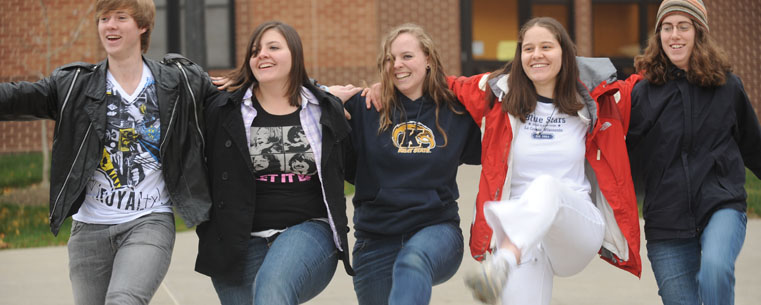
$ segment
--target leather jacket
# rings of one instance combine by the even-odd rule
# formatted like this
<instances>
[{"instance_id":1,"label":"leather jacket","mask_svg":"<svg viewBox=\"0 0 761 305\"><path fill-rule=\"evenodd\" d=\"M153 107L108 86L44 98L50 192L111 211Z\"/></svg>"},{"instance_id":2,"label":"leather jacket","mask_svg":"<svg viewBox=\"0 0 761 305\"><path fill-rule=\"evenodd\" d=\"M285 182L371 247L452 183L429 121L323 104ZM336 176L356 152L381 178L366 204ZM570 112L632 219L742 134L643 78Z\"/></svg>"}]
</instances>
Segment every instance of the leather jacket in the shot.
<instances>
[{"instance_id":1,"label":"leather jacket","mask_svg":"<svg viewBox=\"0 0 761 305\"><path fill-rule=\"evenodd\" d=\"M96 169L102 156L106 127L106 104L107 59L97 64L76 62L56 69L51 76L36 82L17 82L0 84L0 121L15 120L48 119L56 120L52 150L49 221L52 233L56 236L64 220L77 212L83 201L85 187ZM202 110L203 99L216 95L217 91L201 68L180 55L168 54L160 63L143 57L155 79L161 125L160 157L162 161L162 172L174 209L183 219L188 227L192 227L208 219L209 208L211 204L209 188L203 156L204 142Z\"/></svg>"}]
</instances>

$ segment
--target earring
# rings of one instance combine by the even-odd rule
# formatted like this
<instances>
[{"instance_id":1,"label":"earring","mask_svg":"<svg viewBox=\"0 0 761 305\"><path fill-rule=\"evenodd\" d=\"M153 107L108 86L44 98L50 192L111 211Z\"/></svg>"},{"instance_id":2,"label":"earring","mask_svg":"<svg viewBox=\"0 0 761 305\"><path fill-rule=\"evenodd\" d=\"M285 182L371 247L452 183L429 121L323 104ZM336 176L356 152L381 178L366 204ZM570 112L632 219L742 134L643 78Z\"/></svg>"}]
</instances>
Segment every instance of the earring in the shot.
<instances>
[{"instance_id":1,"label":"earring","mask_svg":"<svg viewBox=\"0 0 761 305\"><path fill-rule=\"evenodd\" d=\"M426 70L430 70L430 65L427 65L426 68Z\"/></svg>"}]
</instances>

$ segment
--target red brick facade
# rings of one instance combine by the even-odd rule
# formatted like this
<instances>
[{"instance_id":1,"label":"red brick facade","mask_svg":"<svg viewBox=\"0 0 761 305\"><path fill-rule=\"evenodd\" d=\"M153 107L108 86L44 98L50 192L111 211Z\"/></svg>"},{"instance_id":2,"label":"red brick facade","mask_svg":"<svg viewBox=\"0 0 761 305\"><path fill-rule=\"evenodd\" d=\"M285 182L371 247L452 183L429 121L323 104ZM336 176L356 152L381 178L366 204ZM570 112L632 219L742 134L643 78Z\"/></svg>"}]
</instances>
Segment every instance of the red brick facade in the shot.
<instances>
[{"instance_id":1,"label":"red brick facade","mask_svg":"<svg viewBox=\"0 0 761 305\"><path fill-rule=\"evenodd\" d=\"M712 35L727 54L732 64L733 70L743 81L745 89L756 110L757 115L761 118L761 46L758 42L761 37L761 2L757 0L737 0L728 2L720 1L704 1L707 7L709 27Z\"/></svg>"},{"instance_id":2,"label":"red brick facade","mask_svg":"<svg viewBox=\"0 0 761 305\"><path fill-rule=\"evenodd\" d=\"M75 61L96 62L104 56L97 38L97 33L93 11L94 1L69 0L43 1L45 7L41 6L40 1L20 0L2 0L0 4L0 65L0 82L17 81L34 81L50 74L56 67L66 63ZM39 151L41 146L40 135L42 125L38 122L0 122L0 153L30 151ZM52 140L53 122L48 121L48 138ZM46 18L49 26L45 25Z\"/></svg>"},{"instance_id":3,"label":"red brick facade","mask_svg":"<svg viewBox=\"0 0 761 305\"><path fill-rule=\"evenodd\" d=\"M294 26L301 36L305 51L306 65L311 77L327 84L353 83L360 86L363 80L370 84L378 79L376 61L383 35L393 27L405 22L417 23L429 32L439 48L442 62L448 74L459 74L461 70L460 0L302 0L273 1L269 0L235 0L236 42L238 65L244 53L244 49L255 26L264 21L277 19ZM45 0L50 24L48 36L39 1L21 0L2 0L0 4L0 69L0 81L37 80L42 75L48 75L53 68L72 61L98 62L104 55L98 41L92 10L93 1L69 0ZM732 2L706 1L709 13L709 22L713 35L727 51L733 63L735 72L742 77L750 99L758 106L761 101L761 45L755 42L761 37L761 5L758 0L738 0ZM0 153L39 150L40 124L36 122L0 122ZM51 50L49 69L45 69L46 50ZM594 0L577 0L577 5L587 6ZM591 41L591 32L588 37L578 37L579 42ZM80 31L76 41L72 39L79 25ZM577 24L578 29L586 28Z\"/></svg>"},{"instance_id":4,"label":"red brick facade","mask_svg":"<svg viewBox=\"0 0 761 305\"><path fill-rule=\"evenodd\" d=\"M378 80L377 59L381 41L386 32L395 26L407 22L413 22L420 25L430 33L441 51L442 63L447 69L447 73L460 74L459 1L453 0L438 1L434 0L411 1L407 0L324 0L320 1L306 0L277 1L261 0L235 0L236 19L236 40L239 65L254 28L260 23L270 20L280 20L293 26L300 33L305 51L306 66L311 77L327 84L337 84L352 83L358 86L363 80L369 83Z\"/></svg>"}]
</instances>

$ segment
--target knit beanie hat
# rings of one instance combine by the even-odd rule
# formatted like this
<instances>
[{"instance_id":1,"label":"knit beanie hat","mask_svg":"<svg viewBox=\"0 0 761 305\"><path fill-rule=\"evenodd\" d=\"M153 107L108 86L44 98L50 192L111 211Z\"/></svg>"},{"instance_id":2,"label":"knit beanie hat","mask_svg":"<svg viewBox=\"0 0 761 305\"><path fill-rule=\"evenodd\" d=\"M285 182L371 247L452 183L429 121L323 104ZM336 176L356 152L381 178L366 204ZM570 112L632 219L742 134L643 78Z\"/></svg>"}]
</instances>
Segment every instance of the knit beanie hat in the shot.
<instances>
[{"instance_id":1,"label":"knit beanie hat","mask_svg":"<svg viewBox=\"0 0 761 305\"><path fill-rule=\"evenodd\" d=\"M678 12L686 14L690 16L708 30L707 17L707 12L702 0L664 0L659 7L657 15L657 22L655 26L655 32L657 33L658 28L664 19L668 16Z\"/></svg>"}]
</instances>

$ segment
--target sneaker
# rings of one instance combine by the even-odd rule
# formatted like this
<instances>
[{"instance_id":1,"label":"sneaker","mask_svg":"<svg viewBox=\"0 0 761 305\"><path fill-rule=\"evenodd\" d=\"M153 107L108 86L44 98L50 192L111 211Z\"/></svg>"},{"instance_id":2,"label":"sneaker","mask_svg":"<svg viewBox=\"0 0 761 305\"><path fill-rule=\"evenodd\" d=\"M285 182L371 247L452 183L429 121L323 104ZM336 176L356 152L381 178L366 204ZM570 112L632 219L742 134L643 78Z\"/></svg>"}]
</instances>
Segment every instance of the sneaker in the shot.
<instances>
[{"instance_id":1,"label":"sneaker","mask_svg":"<svg viewBox=\"0 0 761 305\"><path fill-rule=\"evenodd\" d=\"M500 297L502 290L506 283L508 269L507 264L496 260L492 257L479 265L478 269L466 273L465 278L465 284L470 288L474 298L479 301L486 304L496 304Z\"/></svg>"}]
</instances>

